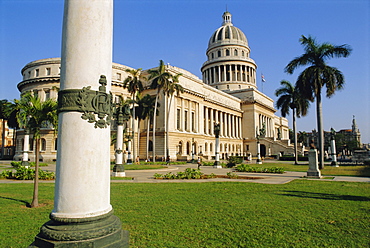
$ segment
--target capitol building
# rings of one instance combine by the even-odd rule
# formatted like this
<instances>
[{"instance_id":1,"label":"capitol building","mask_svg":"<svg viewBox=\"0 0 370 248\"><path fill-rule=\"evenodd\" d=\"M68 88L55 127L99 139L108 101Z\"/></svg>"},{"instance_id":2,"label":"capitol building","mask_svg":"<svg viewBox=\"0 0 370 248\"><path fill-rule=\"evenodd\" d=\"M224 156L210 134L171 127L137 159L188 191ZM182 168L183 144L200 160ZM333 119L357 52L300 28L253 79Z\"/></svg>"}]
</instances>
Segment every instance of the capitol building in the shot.
<instances>
[{"instance_id":1,"label":"capitol building","mask_svg":"<svg viewBox=\"0 0 370 248\"><path fill-rule=\"evenodd\" d=\"M278 154L293 154L293 147L290 143L288 123L287 119L275 115L276 111L273 100L258 90L256 82L256 75L257 63L250 57L251 51L245 34L238 28L233 26L230 12L224 12L223 17L223 24L210 37L206 53L207 59L201 67L202 79L183 69L166 64L166 70L173 74L182 74L179 78L179 82L185 91L179 95L175 94L170 106L167 97L162 94L159 98L160 105L156 119L155 146L151 145L148 153L153 154L152 147L156 149L155 154L159 157L164 157L166 148L165 129L165 113L169 112L168 130L169 134L168 143L170 160L189 160L196 156L200 156L205 160L211 160L215 158L215 141L214 123L220 123L220 129L219 141L220 147L220 158L225 159L229 156L257 156L257 138L259 138L261 149L261 156L265 157ZM27 64L21 71L23 79L17 86L21 93L30 91L37 95L43 100L50 98L57 99L60 80L61 58L49 58L34 61ZM123 81L129 76L125 69L134 69L124 65L112 62L112 73L111 92L114 99L120 98L127 99L131 97L130 93L123 87ZM43 128L41 132L41 160L46 162L55 160L57 151L57 137L50 128ZM145 120L141 120L139 124L136 119L133 142L135 146L133 158L146 159L147 129ZM14 159L21 160L23 149L24 130L19 130L17 134L16 153ZM156 91L147 87L141 94L155 95ZM30 146L30 151L35 150L31 135ZM114 145L111 149L111 159L114 160ZM115 125L111 125L111 132L115 133ZM127 128L131 127L132 119L127 124ZM31 151L30 160L35 160ZM152 130L150 130L150 143L152 138ZM147 74L147 69L142 72Z\"/></svg>"}]
</instances>

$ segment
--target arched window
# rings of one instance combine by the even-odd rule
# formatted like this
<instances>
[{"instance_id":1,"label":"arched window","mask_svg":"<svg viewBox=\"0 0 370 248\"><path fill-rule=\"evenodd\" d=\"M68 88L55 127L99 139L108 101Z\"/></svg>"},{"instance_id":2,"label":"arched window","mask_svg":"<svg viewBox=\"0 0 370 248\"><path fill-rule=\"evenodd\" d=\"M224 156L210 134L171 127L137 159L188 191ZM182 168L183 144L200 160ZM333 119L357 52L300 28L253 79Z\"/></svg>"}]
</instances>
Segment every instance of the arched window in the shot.
<instances>
[{"instance_id":1,"label":"arched window","mask_svg":"<svg viewBox=\"0 0 370 248\"><path fill-rule=\"evenodd\" d=\"M245 55L244 51L242 51L242 57L246 56Z\"/></svg>"},{"instance_id":2,"label":"arched window","mask_svg":"<svg viewBox=\"0 0 370 248\"><path fill-rule=\"evenodd\" d=\"M229 49L226 49L226 56L230 56L230 52Z\"/></svg>"},{"instance_id":3,"label":"arched window","mask_svg":"<svg viewBox=\"0 0 370 248\"><path fill-rule=\"evenodd\" d=\"M205 152L208 152L208 143L206 141L205 146Z\"/></svg>"},{"instance_id":4,"label":"arched window","mask_svg":"<svg viewBox=\"0 0 370 248\"><path fill-rule=\"evenodd\" d=\"M180 141L178 145L178 154L181 155L182 155L183 151L183 143Z\"/></svg>"},{"instance_id":5,"label":"arched window","mask_svg":"<svg viewBox=\"0 0 370 248\"><path fill-rule=\"evenodd\" d=\"M236 48L234 51L234 56L238 56L238 52Z\"/></svg>"},{"instance_id":6,"label":"arched window","mask_svg":"<svg viewBox=\"0 0 370 248\"><path fill-rule=\"evenodd\" d=\"M212 53L212 59L214 59L214 53Z\"/></svg>"},{"instance_id":7,"label":"arched window","mask_svg":"<svg viewBox=\"0 0 370 248\"><path fill-rule=\"evenodd\" d=\"M54 149L56 152L57 148L57 137L54 141Z\"/></svg>"},{"instance_id":8,"label":"arched window","mask_svg":"<svg viewBox=\"0 0 370 248\"><path fill-rule=\"evenodd\" d=\"M148 148L149 151L153 151L153 141L151 140L149 140L149 150Z\"/></svg>"},{"instance_id":9,"label":"arched window","mask_svg":"<svg viewBox=\"0 0 370 248\"><path fill-rule=\"evenodd\" d=\"M29 140L29 151L33 151L33 140L31 137Z\"/></svg>"},{"instance_id":10,"label":"arched window","mask_svg":"<svg viewBox=\"0 0 370 248\"><path fill-rule=\"evenodd\" d=\"M217 53L219 58L220 56L221 58L221 51L219 51Z\"/></svg>"},{"instance_id":11,"label":"arched window","mask_svg":"<svg viewBox=\"0 0 370 248\"><path fill-rule=\"evenodd\" d=\"M41 140L41 151L45 151L46 149L46 141L43 137Z\"/></svg>"},{"instance_id":12,"label":"arched window","mask_svg":"<svg viewBox=\"0 0 370 248\"><path fill-rule=\"evenodd\" d=\"M210 152L213 152L213 143L210 143Z\"/></svg>"},{"instance_id":13,"label":"arched window","mask_svg":"<svg viewBox=\"0 0 370 248\"><path fill-rule=\"evenodd\" d=\"M190 142L187 142L186 147L186 154L189 155L190 155Z\"/></svg>"}]
</instances>

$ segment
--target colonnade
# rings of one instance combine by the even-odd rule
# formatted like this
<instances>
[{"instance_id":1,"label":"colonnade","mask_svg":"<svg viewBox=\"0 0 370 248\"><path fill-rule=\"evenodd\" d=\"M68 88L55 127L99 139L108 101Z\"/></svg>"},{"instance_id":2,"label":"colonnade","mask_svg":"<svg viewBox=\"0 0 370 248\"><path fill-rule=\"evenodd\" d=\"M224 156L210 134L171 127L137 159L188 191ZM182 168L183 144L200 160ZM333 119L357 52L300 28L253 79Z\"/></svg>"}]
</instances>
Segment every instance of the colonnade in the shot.
<instances>
[{"instance_id":1,"label":"colonnade","mask_svg":"<svg viewBox=\"0 0 370 248\"><path fill-rule=\"evenodd\" d=\"M255 84L255 68L248 66L240 64L232 64L230 65L219 65L212 67L209 68L203 71L203 75L204 81L207 84L211 84L221 82L231 81L235 81L253 83Z\"/></svg>"},{"instance_id":2,"label":"colonnade","mask_svg":"<svg viewBox=\"0 0 370 248\"><path fill-rule=\"evenodd\" d=\"M274 135L273 131L274 125L271 117L266 116L262 114L259 114L259 119L258 117L259 123L259 128L262 128L263 124L265 124L265 129L266 131L265 136L268 137L273 137Z\"/></svg>"},{"instance_id":3,"label":"colonnade","mask_svg":"<svg viewBox=\"0 0 370 248\"><path fill-rule=\"evenodd\" d=\"M178 106L176 115L177 119L176 123L176 129L182 131L197 133L199 132L199 119L200 109L199 102L192 101L187 99L180 98L176 98L178 102L177 106Z\"/></svg>"},{"instance_id":4,"label":"colonnade","mask_svg":"<svg viewBox=\"0 0 370 248\"><path fill-rule=\"evenodd\" d=\"M237 138L242 138L242 118L236 115L211 108L204 106L204 134L213 136L215 135L214 130L214 123L220 123L220 137Z\"/></svg>"}]
</instances>

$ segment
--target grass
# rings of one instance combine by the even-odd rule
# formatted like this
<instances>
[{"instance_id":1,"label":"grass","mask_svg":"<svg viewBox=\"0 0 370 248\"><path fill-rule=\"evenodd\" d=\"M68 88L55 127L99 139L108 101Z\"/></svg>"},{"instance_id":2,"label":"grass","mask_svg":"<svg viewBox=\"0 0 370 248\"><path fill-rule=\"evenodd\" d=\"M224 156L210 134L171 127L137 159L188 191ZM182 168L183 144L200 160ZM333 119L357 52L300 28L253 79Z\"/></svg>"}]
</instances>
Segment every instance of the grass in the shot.
<instances>
[{"instance_id":1,"label":"grass","mask_svg":"<svg viewBox=\"0 0 370 248\"><path fill-rule=\"evenodd\" d=\"M251 183L229 182L133 184L129 183L112 183L111 192L111 203L117 216L122 220L124 229L130 231L130 247L369 247L370 239L370 183L331 182L304 180L297 180L290 183L281 185L268 185ZM2 217L0 228L1 247L27 247L32 241L42 224L48 221L48 215L52 209L54 183L40 183L40 208L32 209L25 207L32 199L32 184L23 184L0 184L0 202Z\"/></svg>"},{"instance_id":2,"label":"grass","mask_svg":"<svg viewBox=\"0 0 370 248\"><path fill-rule=\"evenodd\" d=\"M370 166L361 165L355 166L350 166L342 165L344 166L339 165L339 167L335 167L331 166L328 163L321 172L322 175L335 176L355 176L370 177ZM282 167L287 171L292 171L307 172L308 168L308 163L300 162L300 164L299 165L295 165L291 163L273 163L267 162L269 163L264 163L261 165L257 165L260 167ZM255 164L251 164L252 167Z\"/></svg>"}]
</instances>

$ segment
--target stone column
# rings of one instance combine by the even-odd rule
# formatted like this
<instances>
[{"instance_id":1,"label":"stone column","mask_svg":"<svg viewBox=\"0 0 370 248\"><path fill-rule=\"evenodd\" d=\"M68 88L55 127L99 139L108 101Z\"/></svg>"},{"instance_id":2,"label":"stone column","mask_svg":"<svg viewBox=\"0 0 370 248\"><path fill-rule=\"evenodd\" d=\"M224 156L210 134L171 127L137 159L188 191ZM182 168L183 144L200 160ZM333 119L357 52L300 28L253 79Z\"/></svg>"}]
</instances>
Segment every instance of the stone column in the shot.
<instances>
[{"instance_id":1,"label":"stone column","mask_svg":"<svg viewBox=\"0 0 370 248\"><path fill-rule=\"evenodd\" d=\"M61 79L59 96L58 100L59 108L58 149L56 171L54 207L50 215L51 220L43 225L33 244L34 247L128 247L128 232L122 230L122 222L114 215L110 201L110 141L111 97L109 93L111 85L112 57L113 5L113 0L65 0L62 39Z\"/></svg>"},{"instance_id":2,"label":"stone column","mask_svg":"<svg viewBox=\"0 0 370 248\"><path fill-rule=\"evenodd\" d=\"M215 162L213 167L216 168L222 168L219 161L220 159L220 148L219 139L220 129L220 125L219 123L215 123L214 129L215 131L215 135L216 139L215 144Z\"/></svg>"},{"instance_id":3,"label":"stone column","mask_svg":"<svg viewBox=\"0 0 370 248\"><path fill-rule=\"evenodd\" d=\"M262 162L260 152L260 142L258 138L257 143L257 159L256 164L262 164Z\"/></svg>"},{"instance_id":4,"label":"stone column","mask_svg":"<svg viewBox=\"0 0 370 248\"><path fill-rule=\"evenodd\" d=\"M29 166L29 161L28 163L29 157L29 153L28 155L29 149L29 131L26 129L24 129L24 138L23 145L24 147L23 152L22 163L20 163L24 166Z\"/></svg>"},{"instance_id":5,"label":"stone column","mask_svg":"<svg viewBox=\"0 0 370 248\"><path fill-rule=\"evenodd\" d=\"M312 178L321 178L321 173L318 166L318 157L317 150L315 149L310 149L308 153L309 165L309 169L307 172L307 177Z\"/></svg>"},{"instance_id":6,"label":"stone column","mask_svg":"<svg viewBox=\"0 0 370 248\"><path fill-rule=\"evenodd\" d=\"M331 139L331 154L332 160L331 165L335 167L339 167L338 163L337 165L337 161L336 150L335 139Z\"/></svg>"}]
</instances>

